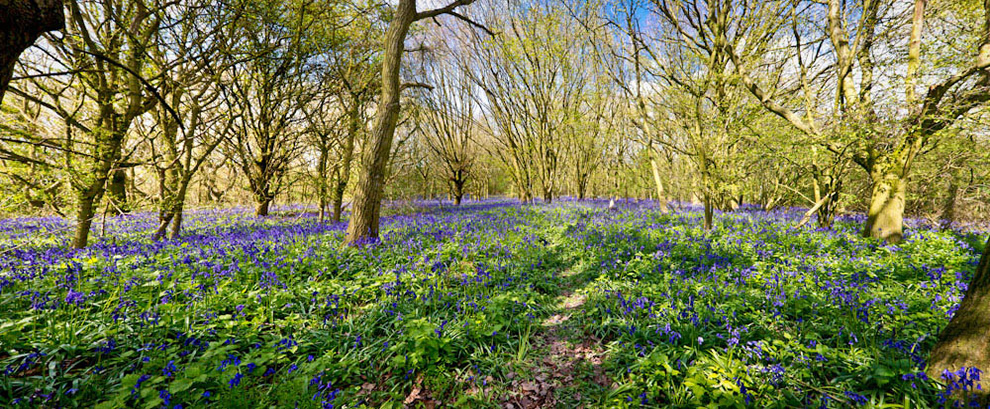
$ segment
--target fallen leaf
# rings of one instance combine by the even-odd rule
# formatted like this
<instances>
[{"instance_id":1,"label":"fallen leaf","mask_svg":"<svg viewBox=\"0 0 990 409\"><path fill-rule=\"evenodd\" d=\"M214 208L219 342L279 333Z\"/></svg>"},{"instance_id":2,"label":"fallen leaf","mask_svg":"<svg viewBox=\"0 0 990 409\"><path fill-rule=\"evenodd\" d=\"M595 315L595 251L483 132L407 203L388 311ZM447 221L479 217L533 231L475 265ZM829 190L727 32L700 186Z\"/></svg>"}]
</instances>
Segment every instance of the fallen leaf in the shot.
<instances>
[{"instance_id":1,"label":"fallen leaf","mask_svg":"<svg viewBox=\"0 0 990 409\"><path fill-rule=\"evenodd\" d=\"M419 398L419 394L421 390L419 386L413 388L409 395L405 398L404 403L405 404L410 404L414 402Z\"/></svg>"}]
</instances>

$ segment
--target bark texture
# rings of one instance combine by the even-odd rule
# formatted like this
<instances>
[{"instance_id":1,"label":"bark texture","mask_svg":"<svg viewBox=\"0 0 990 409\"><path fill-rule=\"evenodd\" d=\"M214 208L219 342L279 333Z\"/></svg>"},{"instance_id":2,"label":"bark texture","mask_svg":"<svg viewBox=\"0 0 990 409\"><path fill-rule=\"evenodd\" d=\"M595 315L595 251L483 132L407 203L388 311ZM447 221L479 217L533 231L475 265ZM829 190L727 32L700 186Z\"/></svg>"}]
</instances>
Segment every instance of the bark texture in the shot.
<instances>
[{"instance_id":1,"label":"bark texture","mask_svg":"<svg viewBox=\"0 0 990 409\"><path fill-rule=\"evenodd\" d=\"M344 244L354 245L367 240L377 238L379 230L380 206L384 191L384 183L393 137L401 107L400 102L400 76L401 58L404 51L404 43L408 30L416 15L415 0L401 0L396 8L394 16L388 27L384 43L385 50L382 65L382 87L379 108L374 119L373 127L364 150L363 172L359 176L355 198Z\"/></svg>"},{"instance_id":2,"label":"bark texture","mask_svg":"<svg viewBox=\"0 0 990 409\"><path fill-rule=\"evenodd\" d=\"M988 240L976 272L970 283L963 299L949 323L939 334L938 341L930 355L927 371L930 378L939 379L944 370L953 372L963 367L970 368L974 367L983 370L984 374L981 378L982 389L980 397L986 405L987 396L986 392L990 386L986 372L990 367L990 240Z\"/></svg>"},{"instance_id":3,"label":"bark texture","mask_svg":"<svg viewBox=\"0 0 990 409\"><path fill-rule=\"evenodd\" d=\"M372 129L364 146L363 157L363 171L359 176L346 236L344 241L344 245L356 245L378 238L381 202L383 198L385 181L390 159L390 152L401 106L400 101L401 94L400 75L401 61L404 50L404 43L410 26L414 21L431 18L451 12L459 6L470 4L474 0L456 0L444 7L423 12L416 13L416 0L399 0L395 12L386 32L382 62L382 81L380 98Z\"/></svg>"},{"instance_id":4,"label":"bark texture","mask_svg":"<svg viewBox=\"0 0 990 409\"><path fill-rule=\"evenodd\" d=\"M124 169L118 168L113 171L109 182L108 193L110 201L110 205L108 209L108 214L117 215L130 212L128 201L126 188L127 180L127 175Z\"/></svg>"},{"instance_id":5,"label":"bark texture","mask_svg":"<svg viewBox=\"0 0 990 409\"><path fill-rule=\"evenodd\" d=\"M896 173L890 172L880 172L873 177L873 188L865 226L862 235L868 237L882 239L890 243L899 243L903 237L903 217L907 180Z\"/></svg>"},{"instance_id":6,"label":"bark texture","mask_svg":"<svg viewBox=\"0 0 990 409\"><path fill-rule=\"evenodd\" d=\"M13 74L14 67L21 53L33 44L41 34L45 32L63 29L65 24L62 0L2 0L0 4L0 103L3 98Z\"/></svg>"}]
</instances>

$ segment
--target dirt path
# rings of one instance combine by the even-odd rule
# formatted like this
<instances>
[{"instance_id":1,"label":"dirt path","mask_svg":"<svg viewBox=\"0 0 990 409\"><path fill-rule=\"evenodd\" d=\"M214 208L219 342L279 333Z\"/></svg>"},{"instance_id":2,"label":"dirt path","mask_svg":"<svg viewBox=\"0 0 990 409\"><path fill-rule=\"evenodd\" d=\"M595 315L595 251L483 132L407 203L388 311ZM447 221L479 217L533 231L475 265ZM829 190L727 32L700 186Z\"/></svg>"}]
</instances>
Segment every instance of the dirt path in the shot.
<instances>
[{"instance_id":1,"label":"dirt path","mask_svg":"<svg viewBox=\"0 0 990 409\"><path fill-rule=\"evenodd\" d=\"M543 321L539 327L535 328L532 337L532 349L527 356L528 374L519 376L510 383L511 395L503 402L502 407L523 409L557 407L582 407L596 400L587 394L597 394L607 389L610 383L601 366L605 353L599 340L587 335L572 319L587 300L583 290L590 281L586 275L578 273L578 269L573 268L561 273L562 285L556 300L555 313Z\"/></svg>"}]
</instances>

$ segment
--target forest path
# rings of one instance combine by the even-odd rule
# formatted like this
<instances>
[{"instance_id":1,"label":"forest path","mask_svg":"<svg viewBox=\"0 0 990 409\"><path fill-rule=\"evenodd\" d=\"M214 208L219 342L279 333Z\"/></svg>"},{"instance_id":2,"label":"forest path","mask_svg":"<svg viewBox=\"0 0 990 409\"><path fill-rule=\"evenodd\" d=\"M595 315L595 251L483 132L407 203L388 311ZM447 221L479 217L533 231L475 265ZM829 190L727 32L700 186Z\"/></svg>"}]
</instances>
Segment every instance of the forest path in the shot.
<instances>
[{"instance_id":1,"label":"forest path","mask_svg":"<svg viewBox=\"0 0 990 409\"><path fill-rule=\"evenodd\" d=\"M531 346L523 360L527 363L526 374L512 379L510 386L511 394L501 407L510 408L585 407L599 401L608 390L611 383L602 367L602 362L606 353L599 339L586 333L574 318L586 302L586 288L591 284L594 275L589 269L583 271L580 263L560 273L560 283L551 315L533 328L529 341Z\"/></svg>"}]
</instances>

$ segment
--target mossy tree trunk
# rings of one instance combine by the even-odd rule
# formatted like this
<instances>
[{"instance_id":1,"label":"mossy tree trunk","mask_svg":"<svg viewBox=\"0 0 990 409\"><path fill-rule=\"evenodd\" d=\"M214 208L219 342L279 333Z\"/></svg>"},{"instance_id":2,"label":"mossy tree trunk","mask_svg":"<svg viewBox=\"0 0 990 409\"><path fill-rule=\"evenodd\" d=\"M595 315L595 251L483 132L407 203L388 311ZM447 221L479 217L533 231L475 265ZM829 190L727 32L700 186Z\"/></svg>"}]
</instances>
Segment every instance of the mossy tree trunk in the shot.
<instances>
[{"instance_id":1,"label":"mossy tree trunk","mask_svg":"<svg viewBox=\"0 0 990 409\"><path fill-rule=\"evenodd\" d=\"M870 171L872 186L872 192L867 213L867 218L861 234L865 237L870 237L884 240L889 243L899 243L903 238L903 214L905 206L905 197L908 183L907 172L909 161L899 160L895 154L874 159Z\"/></svg>"},{"instance_id":2,"label":"mossy tree trunk","mask_svg":"<svg viewBox=\"0 0 990 409\"><path fill-rule=\"evenodd\" d=\"M72 244L75 249L83 248L87 246L92 223L96 214L96 210L106 190L107 183L113 166L120 157L124 135L124 131L118 130L108 132L97 130L96 135L97 151L87 175L83 176L81 181L74 184L77 192L77 199L76 228ZM115 127L120 124L112 120L116 116L110 111L112 107L106 106L102 111L108 125Z\"/></svg>"}]
</instances>

